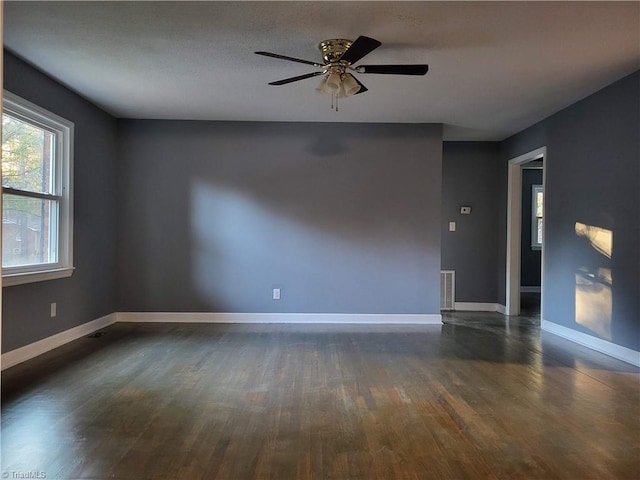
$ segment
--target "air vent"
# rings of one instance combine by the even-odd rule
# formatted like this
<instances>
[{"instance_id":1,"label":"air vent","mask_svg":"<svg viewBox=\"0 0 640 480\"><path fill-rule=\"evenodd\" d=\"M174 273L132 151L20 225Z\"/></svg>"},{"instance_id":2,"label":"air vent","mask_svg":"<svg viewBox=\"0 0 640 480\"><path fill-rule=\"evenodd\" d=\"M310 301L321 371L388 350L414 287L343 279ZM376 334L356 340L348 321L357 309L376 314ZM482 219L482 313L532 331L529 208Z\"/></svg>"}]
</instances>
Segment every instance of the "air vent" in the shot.
<instances>
[{"instance_id":1,"label":"air vent","mask_svg":"<svg viewBox=\"0 0 640 480\"><path fill-rule=\"evenodd\" d=\"M455 310L455 271L450 270L448 271L441 271L441 310Z\"/></svg>"},{"instance_id":2,"label":"air vent","mask_svg":"<svg viewBox=\"0 0 640 480\"><path fill-rule=\"evenodd\" d=\"M103 331L100 331L93 333L87 336L89 338L98 338L107 334L108 333Z\"/></svg>"}]
</instances>

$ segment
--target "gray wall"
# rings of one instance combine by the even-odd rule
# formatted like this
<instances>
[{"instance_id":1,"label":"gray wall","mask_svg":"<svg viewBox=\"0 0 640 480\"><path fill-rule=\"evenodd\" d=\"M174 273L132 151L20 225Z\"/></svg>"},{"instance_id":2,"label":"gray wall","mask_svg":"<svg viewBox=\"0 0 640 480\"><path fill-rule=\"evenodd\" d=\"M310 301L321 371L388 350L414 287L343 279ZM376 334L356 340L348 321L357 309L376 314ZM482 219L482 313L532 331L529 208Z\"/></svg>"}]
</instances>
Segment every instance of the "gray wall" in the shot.
<instances>
[{"instance_id":1,"label":"gray wall","mask_svg":"<svg viewBox=\"0 0 640 480\"><path fill-rule=\"evenodd\" d=\"M496 143L445 143L443 167L440 125L320 124L272 124L197 122L116 121L107 114L9 54L5 54L5 88L75 122L75 273L71 278L4 288L3 323L3 351L14 349L117 310L158 311L438 313L442 240L442 267L458 271L458 301L504 303L506 244L506 160L544 145L548 146L545 290L545 319L593 335L603 335L576 321L576 273L610 267L613 276L610 330L614 342L640 351L640 210L639 133L640 73L627 77L499 144L501 163L496 167ZM576 221L613 231L613 258L602 258L575 230ZM457 209L465 203L474 207L471 217L461 217ZM282 288L284 298L277 303L270 298L272 287ZM49 319L49 303L58 302L58 318ZM455 219L459 231L450 235L445 226Z\"/></svg>"},{"instance_id":2,"label":"gray wall","mask_svg":"<svg viewBox=\"0 0 640 480\"><path fill-rule=\"evenodd\" d=\"M521 286L541 286L541 250L531 248L532 213L532 185L542 185L543 181L543 171L540 169L530 169L524 168L522 171L522 211L521 250Z\"/></svg>"},{"instance_id":3,"label":"gray wall","mask_svg":"<svg viewBox=\"0 0 640 480\"><path fill-rule=\"evenodd\" d=\"M115 242L116 217L114 196L116 181L116 121L107 114L9 53L4 52L4 88L75 123L74 188L74 264L76 269L71 278L3 288L2 351L6 352L95 319L115 311ZM50 318L50 302L57 302L57 318Z\"/></svg>"},{"instance_id":4,"label":"gray wall","mask_svg":"<svg viewBox=\"0 0 640 480\"><path fill-rule=\"evenodd\" d=\"M327 313L439 313L442 134L441 125L377 124L321 124L148 121L121 121L119 205L119 273L118 308L124 311L308 312ZM282 301L271 300L273 287L282 288Z\"/></svg>"},{"instance_id":5,"label":"gray wall","mask_svg":"<svg viewBox=\"0 0 640 480\"><path fill-rule=\"evenodd\" d=\"M445 142L443 146L442 217L442 270L456 270L456 302L496 303L498 298L496 275L497 266L498 216L499 193L497 188L501 165L499 142ZM472 206L472 215L460 215L460 206ZM447 225L452 221L456 221L456 232L450 232Z\"/></svg>"},{"instance_id":6,"label":"gray wall","mask_svg":"<svg viewBox=\"0 0 640 480\"><path fill-rule=\"evenodd\" d=\"M504 168L502 179L506 178L506 160L544 145L548 147L546 163L546 214L543 319L601 338L607 337L576 321L576 275L585 269L593 272L602 267L612 270L612 313L610 321L611 338L612 342L640 351L640 108L640 72L636 72L503 142ZM613 231L613 252L611 260L600 254L582 237L576 234L576 222ZM503 248L499 255L506 256ZM504 284L504 268L501 277Z\"/></svg>"}]
</instances>

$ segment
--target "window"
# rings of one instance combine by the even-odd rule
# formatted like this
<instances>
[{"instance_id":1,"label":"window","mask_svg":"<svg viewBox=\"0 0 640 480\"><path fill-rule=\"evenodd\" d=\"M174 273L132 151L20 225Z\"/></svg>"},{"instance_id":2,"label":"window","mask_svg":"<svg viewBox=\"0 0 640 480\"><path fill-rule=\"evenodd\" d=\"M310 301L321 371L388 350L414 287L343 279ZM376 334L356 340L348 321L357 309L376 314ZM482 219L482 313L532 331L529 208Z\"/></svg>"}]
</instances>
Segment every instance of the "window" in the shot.
<instances>
[{"instance_id":1,"label":"window","mask_svg":"<svg viewBox=\"0 0 640 480\"><path fill-rule=\"evenodd\" d=\"M73 269L72 246L72 157L74 124L27 101L4 90L2 124L2 266L3 284L7 286L71 276Z\"/></svg>"},{"instance_id":2,"label":"window","mask_svg":"<svg viewBox=\"0 0 640 480\"><path fill-rule=\"evenodd\" d=\"M531 245L532 249L542 249L543 231L543 202L544 200L543 185L532 185L532 234Z\"/></svg>"}]
</instances>

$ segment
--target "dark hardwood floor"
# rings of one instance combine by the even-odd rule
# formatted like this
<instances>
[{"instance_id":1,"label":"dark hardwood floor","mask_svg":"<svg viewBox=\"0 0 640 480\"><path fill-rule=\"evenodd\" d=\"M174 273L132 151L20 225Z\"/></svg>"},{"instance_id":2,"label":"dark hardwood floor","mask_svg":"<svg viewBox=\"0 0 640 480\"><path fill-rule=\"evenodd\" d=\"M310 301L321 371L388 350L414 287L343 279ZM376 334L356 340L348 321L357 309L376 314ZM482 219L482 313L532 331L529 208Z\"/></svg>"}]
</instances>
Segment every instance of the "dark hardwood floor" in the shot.
<instances>
[{"instance_id":1,"label":"dark hardwood floor","mask_svg":"<svg viewBox=\"0 0 640 480\"><path fill-rule=\"evenodd\" d=\"M508 320L498 314L446 314L443 326L138 324L114 324L103 337L81 339L2 373L2 478L36 478L19 476L33 472L50 479L385 479L636 479L640 477L639 369L540 331L535 320L523 318Z\"/></svg>"},{"instance_id":2,"label":"dark hardwood floor","mask_svg":"<svg viewBox=\"0 0 640 480\"><path fill-rule=\"evenodd\" d=\"M521 315L530 316L540 315L541 300L541 296L540 292L524 292L520 294L520 307Z\"/></svg>"}]
</instances>

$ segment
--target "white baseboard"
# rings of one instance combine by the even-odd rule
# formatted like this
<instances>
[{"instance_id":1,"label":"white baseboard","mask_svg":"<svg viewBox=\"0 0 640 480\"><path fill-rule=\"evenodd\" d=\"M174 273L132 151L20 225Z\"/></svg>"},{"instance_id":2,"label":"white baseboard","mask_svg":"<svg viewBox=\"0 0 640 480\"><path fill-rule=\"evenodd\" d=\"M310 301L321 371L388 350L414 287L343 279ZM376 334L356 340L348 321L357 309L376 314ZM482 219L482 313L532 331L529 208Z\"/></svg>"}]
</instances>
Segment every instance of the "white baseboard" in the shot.
<instances>
[{"instance_id":1,"label":"white baseboard","mask_svg":"<svg viewBox=\"0 0 640 480\"><path fill-rule=\"evenodd\" d=\"M541 291L541 287L539 286L520 286L520 292L523 293L540 293Z\"/></svg>"},{"instance_id":2,"label":"white baseboard","mask_svg":"<svg viewBox=\"0 0 640 480\"><path fill-rule=\"evenodd\" d=\"M236 313L174 312L117 312L105 316L22 347L2 354L1 359L1 370L6 369L33 358L96 331L118 322L135 322L146 323L153 322L198 323L309 323L318 324L322 323L335 324L442 324L442 316L438 314L311 314L289 313Z\"/></svg>"},{"instance_id":3,"label":"white baseboard","mask_svg":"<svg viewBox=\"0 0 640 480\"><path fill-rule=\"evenodd\" d=\"M130 322L207 323L282 323L335 324L339 323L350 324L442 324L442 314L336 314L314 313L224 313L188 312L117 312L117 322Z\"/></svg>"},{"instance_id":4,"label":"white baseboard","mask_svg":"<svg viewBox=\"0 0 640 480\"><path fill-rule=\"evenodd\" d=\"M471 311L492 312L505 313L505 307L497 303L488 303L466 302L455 302L455 311Z\"/></svg>"},{"instance_id":5,"label":"white baseboard","mask_svg":"<svg viewBox=\"0 0 640 480\"><path fill-rule=\"evenodd\" d=\"M108 326L116 322L116 314L113 313L70 329L16 349L2 354L1 359L1 369L4 370L11 367L40 355L65 344Z\"/></svg>"},{"instance_id":6,"label":"white baseboard","mask_svg":"<svg viewBox=\"0 0 640 480\"><path fill-rule=\"evenodd\" d=\"M610 342L569 328L546 320L541 320L541 326L542 330L551 333L592 349L636 366L640 367L640 352Z\"/></svg>"},{"instance_id":7,"label":"white baseboard","mask_svg":"<svg viewBox=\"0 0 640 480\"><path fill-rule=\"evenodd\" d=\"M117 322L138 322L145 323L154 322L187 323L282 323L373 324L442 324L441 314L325 314L291 313L224 313L188 312L116 312L11 351L1 354L1 368L4 370ZM541 324L542 330L551 333L636 366L640 367L640 352L613 343L542 319ZM505 305L494 303L455 302L456 311L487 311L505 313Z\"/></svg>"}]
</instances>

